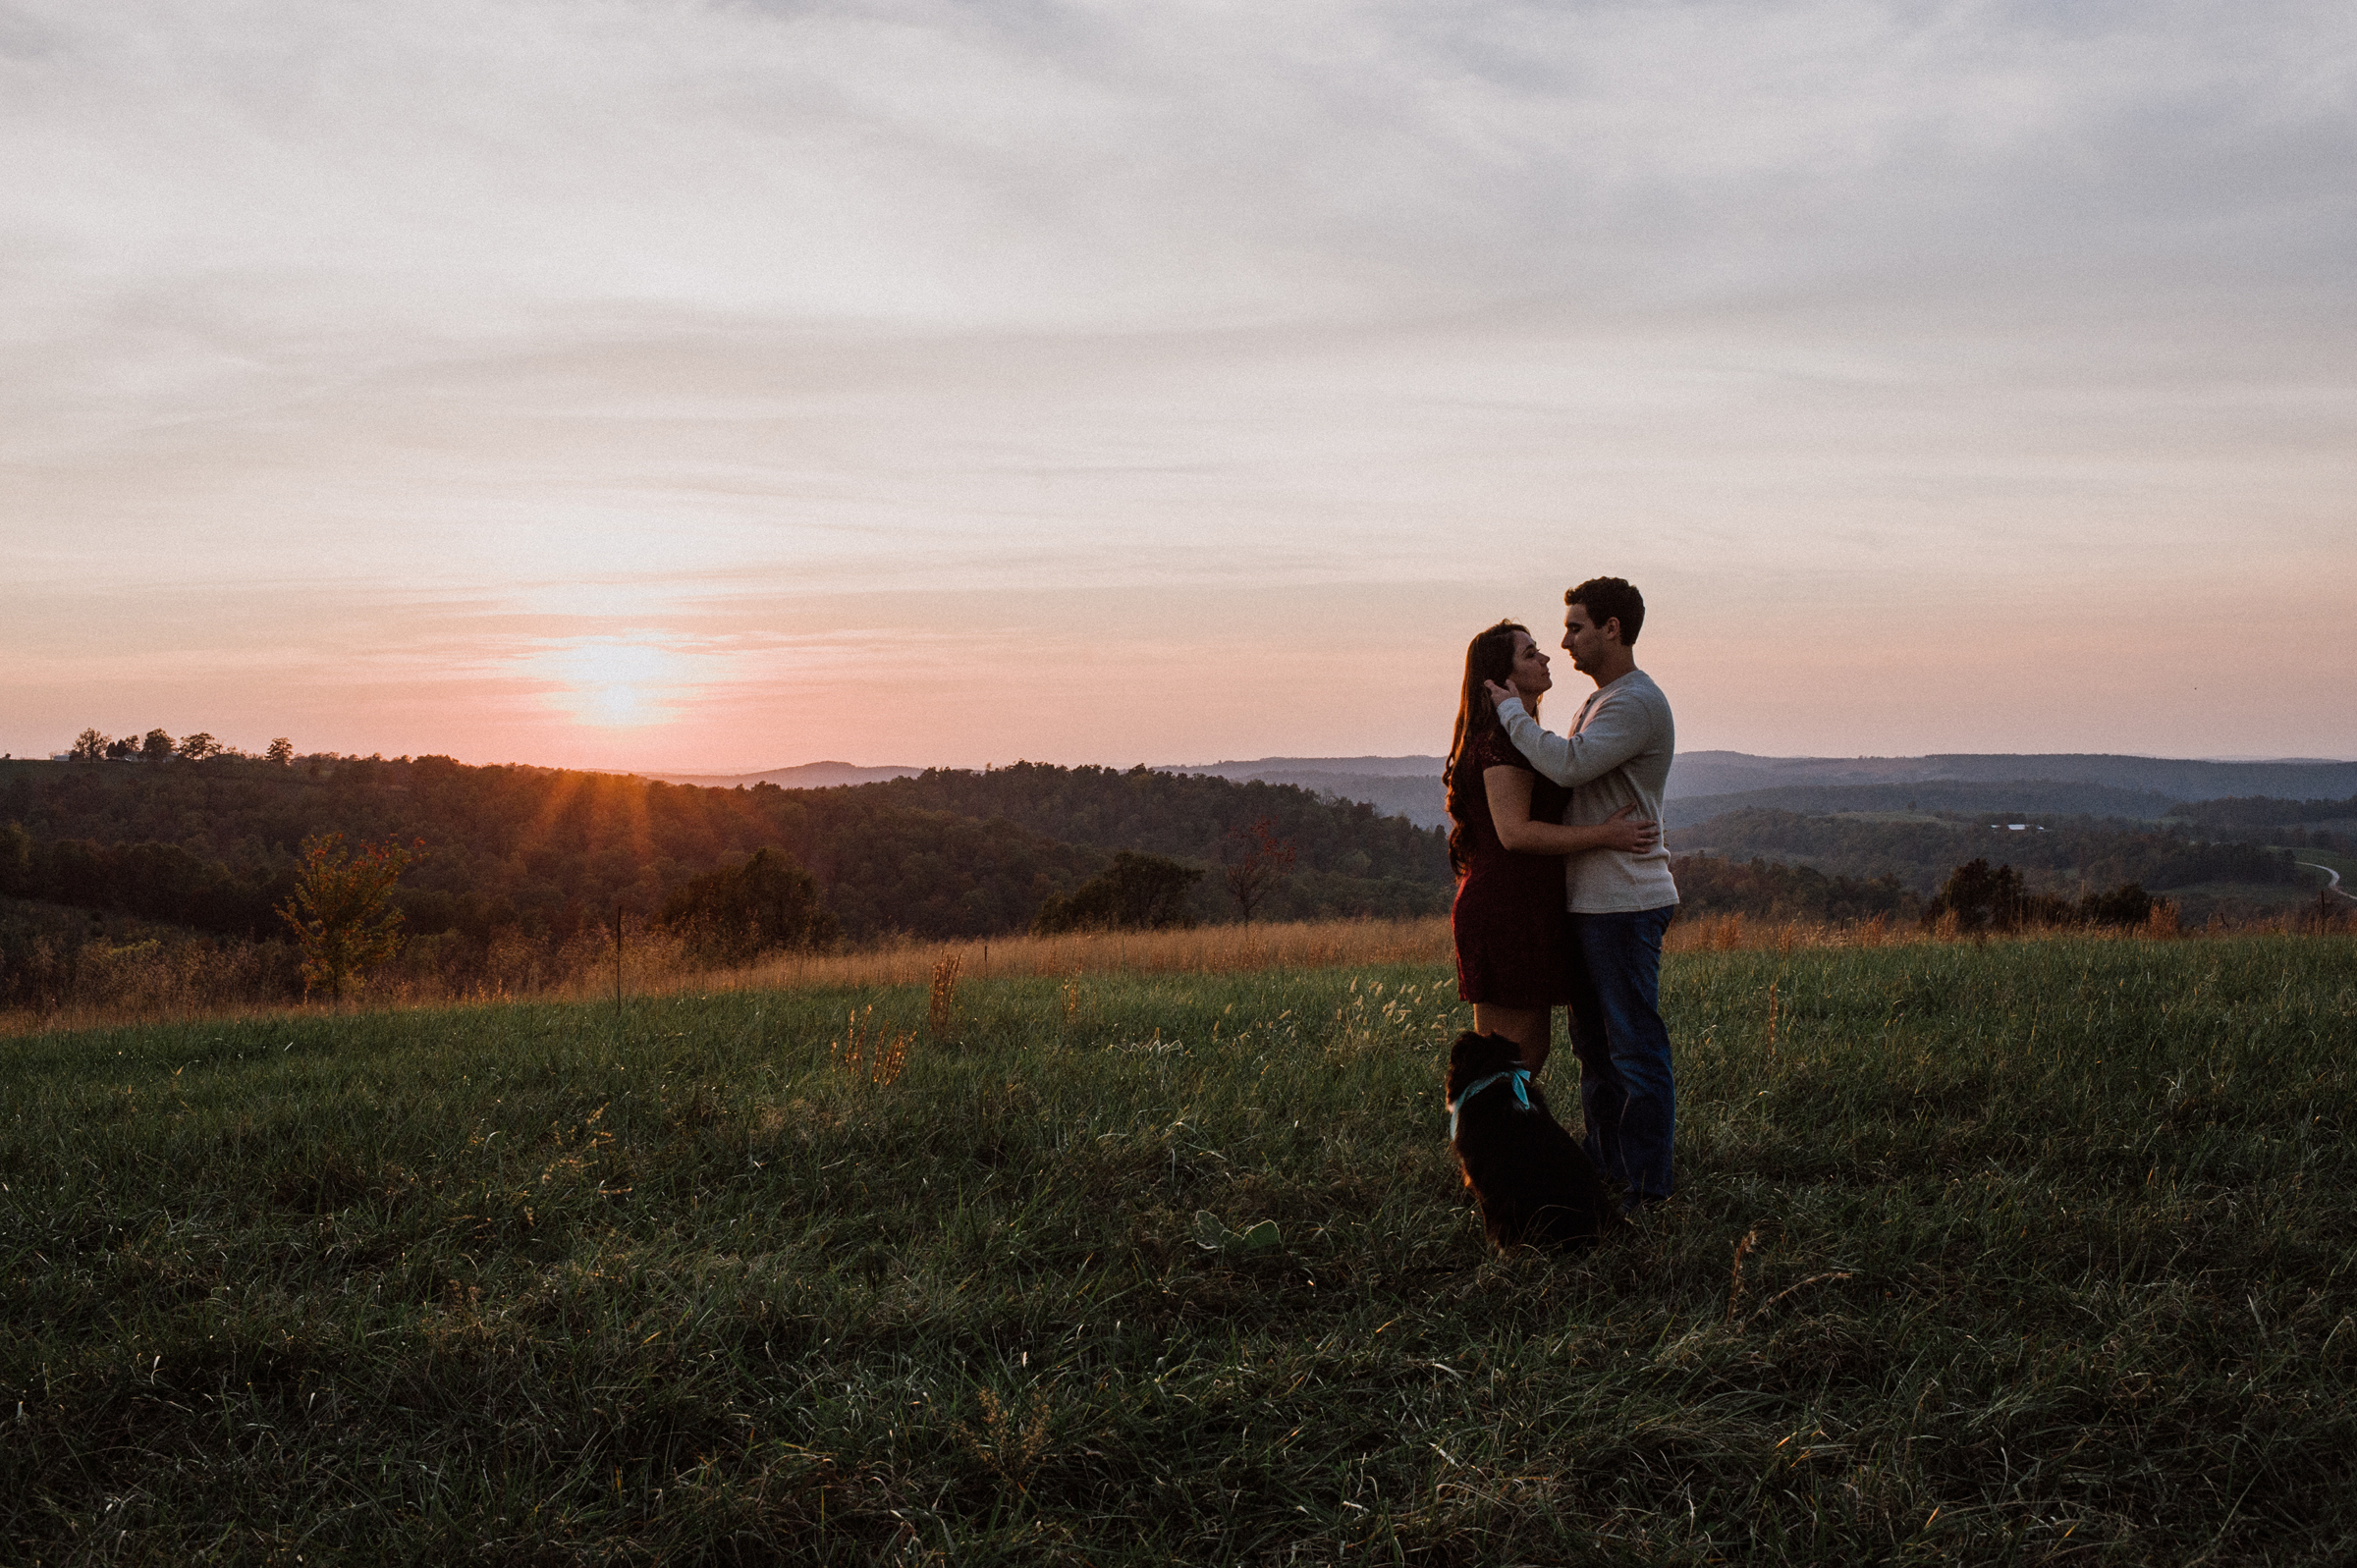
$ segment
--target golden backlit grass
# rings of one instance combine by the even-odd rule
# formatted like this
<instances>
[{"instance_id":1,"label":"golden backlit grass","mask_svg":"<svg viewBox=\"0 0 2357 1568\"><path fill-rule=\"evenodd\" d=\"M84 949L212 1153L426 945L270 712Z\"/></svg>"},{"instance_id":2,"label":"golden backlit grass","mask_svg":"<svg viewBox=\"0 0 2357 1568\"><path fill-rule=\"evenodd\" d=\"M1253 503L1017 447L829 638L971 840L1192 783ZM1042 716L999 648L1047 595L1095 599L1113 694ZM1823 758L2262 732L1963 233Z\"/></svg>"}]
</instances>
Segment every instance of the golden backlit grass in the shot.
<instances>
[{"instance_id":1,"label":"golden backlit grass","mask_svg":"<svg viewBox=\"0 0 2357 1568\"><path fill-rule=\"evenodd\" d=\"M1438 916L1403 920L1352 919L937 941L896 938L820 953L788 953L738 969L703 968L681 940L633 920L625 930L618 961L611 928L587 929L559 945L506 936L493 946L489 979L463 985L397 963L341 1005L257 1000L251 948L199 943L172 948L152 940L111 950L83 964L84 980L63 1007L0 1012L0 1039L34 1032L213 1018L248 1018L428 1007L479 1000L579 1000L743 991L806 991L930 984L948 963L967 980L1118 975L1208 975L1453 961L1450 921ZM2165 903L2150 925L2125 932L2032 930L1994 937L1959 933L1952 920L1932 928L1887 920L1830 923L1728 914L1680 916L1664 941L1667 954L1875 948L1958 941L2155 940L2294 933L2314 929L2286 916L2232 928L2220 921L2198 932L2180 932Z\"/></svg>"},{"instance_id":2,"label":"golden backlit grass","mask_svg":"<svg viewBox=\"0 0 2357 1568\"><path fill-rule=\"evenodd\" d=\"M802 992L932 984L945 967L968 980L1061 978L1082 975L1215 974L1449 961L1453 947L1446 917L1409 920L1339 920L943 941L897 939L821 953L791 953L738 969L701 968L682 941L633 923L624 932L619 960L610 929L586 931L561 947L498 963L499 981L456 990L429 976L382 975L340 1009L323 1002L255 1004L208 991L200 968L150 944L131 961L117 961L106 971L107 989L51 1011L0 1014L0 1036L179 1020L430 1007L474 1000L587 1000L754 990Z\"/></svg>"},{"instance_id":3,"label":"golden backlit grass","mask_svg":"<svg viewBox=\"0 0 2357 1568\"><path fill-rule=\"evenodd\" d=\"M826 954L793 954L723 976L696 976L691 985L769 990L796 990L927 984L943 961L955 958L967 979L1054 977L1101 974L1219 974L1281 968L1318 968L1447 961L1452 951L1449 922L1444 916L1407 920L1343 920L1129 932L1073 933L1048 937L1023 936L954 942L904 941Z\"/></svg>"},{"instance_id":4,"label":"golden backlit grass","mask_svg":"<svg viewBox=\"0 0 2357 1568\"><path fill-rule=\"evenodd\" d=\"M626 950L626 988L650 996L689 990L805 990L928 984L947 962L968 978L1021 978L1110 974L1217 974L1453 961L1453 940L1447 916L1402 920L1343 920L1137 932L1104 932L935 942L902 940L829 953L784 955L739 971L696 971L644 954L635 967ZM1952 923L1931 928L1880 918L1856 924L1768 919L1734 914L1679 918L1665 939L1665 953L1777 951L1887 947L1964 939ZM588 970L556 995L584 999L612 986L611 946L606 948L603 972ZM2170 921L2129 931L2092 934L2096 939L2173 939L2181 935ZM2087 931L2032 930L1996 940L2089 940Z\"/></svg>"},{"instance_id":5,"label":"golden backlit grass","mask_svg":"<svg viewBox=\"0 0 2357 1568\"><path fill-rule=\"evenodd\" d=\"M930 984L947 963L967 979L1014 979L1085 975L1221 974L1453 961L1452 926L1446 916L1397 920L1358 919L1209 926L1142 932L1110 931L946 941L895 940L823 953L787 953L741 969L718 971L693 967L684 948L658 933L625 937L623 990L630 995L671 995L690 991L791 991ZM1963 939L1953 924L1929 928L1878 918L1857 924L1768 919L1734 914L1679 918L1665 939L1666 953L1872 948ZM608 938L560 980L535 994L576 1000L611 994L615 985L613 946ZM2173 921L2096 937L2177 938ZM2038 930L2006 935L2002 940L2086 940L2087 932Z\"/></svg>"}]
</instances>

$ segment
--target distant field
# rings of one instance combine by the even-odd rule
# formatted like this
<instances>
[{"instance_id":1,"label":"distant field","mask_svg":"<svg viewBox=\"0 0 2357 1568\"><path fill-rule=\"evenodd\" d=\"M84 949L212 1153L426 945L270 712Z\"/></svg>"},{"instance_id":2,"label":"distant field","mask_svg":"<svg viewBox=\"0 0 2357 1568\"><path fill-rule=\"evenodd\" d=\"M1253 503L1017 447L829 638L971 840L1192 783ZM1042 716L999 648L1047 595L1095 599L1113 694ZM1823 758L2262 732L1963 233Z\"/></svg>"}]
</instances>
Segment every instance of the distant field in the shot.
<instances>
[{"instance_id":1,"label":"distant field","mask_svg":"<svg viewBox=\"0 0 2357 1568\"><path fill-rule=\"evenodd\" d=\"M2079 940L1679 953L1665 972L1683 1083L1679 1198L1638 1232L1585 1259L1486 1254L1443 1144L1439 1053L1464 1015L1439 963L1005 978L721 994L216 1022L0 1040L0 1559L23 1563L260 1561L1191 1563L1239 1561L2344 1562L2357 1554L2357 942L2273 937L2176 943Z\"/></svg>"},{"instance_id":2,"label":"distant field","mask_svg":"<svg viewBox=\"0 0 2357 1568\"><path fill-rule=\"evenodd\" d=\"M1920 823L1941 826L1950 826L1950 820L1931 812L1900 809L1887 810L1863 810L1827 813L1842 820Z\"/></svg>"},{"instance_id":3,"label":"distant field","mask_svg":"<svg viewBox=\"0 0 2357 1568\"><path fill-rule=\"evenodd\" d=\"M2300 861L2326 865L2341 873L2343 880L2342 887L2352 892L2357 892L2350 884L2357 879L2357 855L2343 854L2335 851L2300 846L2289 851Z\"/></svg>"},{"instance_id":4,"label":"distant field","mask_svg":"<svg viewBox=\"0 0 2357 1568\"><path fill-rule=\"evenodd\" d=\"M2190 918L2199 919L2204 911L2222 910L2231 924L2246 923L2254 919L2286 916L2313 915L2318 890L2324 880L2311 872L2300 872L2301 882L2271 886L2229 882L2193 883L2169 891L2166 895L2187 911Z\"/></svg>"}]
</instances>

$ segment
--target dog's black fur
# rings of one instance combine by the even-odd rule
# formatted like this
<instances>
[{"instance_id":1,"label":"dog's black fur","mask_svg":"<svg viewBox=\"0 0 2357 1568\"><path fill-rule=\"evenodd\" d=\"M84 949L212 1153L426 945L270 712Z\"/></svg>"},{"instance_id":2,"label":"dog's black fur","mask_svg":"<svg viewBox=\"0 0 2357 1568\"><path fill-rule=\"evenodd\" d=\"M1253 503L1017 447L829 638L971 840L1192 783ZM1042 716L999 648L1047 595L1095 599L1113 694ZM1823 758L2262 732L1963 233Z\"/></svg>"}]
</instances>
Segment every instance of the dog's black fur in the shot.
<instances>
[{"instance_id":1,"label":"dog's black fur","mask_svg":"<svg viewBox=\"0 0 2357 1568\"><path fill-rule=\"evenodd\" d=\"M1491 1085L1459 1108L1453 1145L1491 1242L1502 1249L1519 1245L1583 1246L1594 1242L1622 1222L1600 1172L1579 1143L1557 1121L1536 1084L1528 1086L1529 1109L1521 1108L1508 1081ZM1453 1044L1447 1082L1447 1101L1455 1104L1466 1087L1518 1064L1521 1048L1504 1037L1467 1031Z\"/></svg>"}]
</instances>

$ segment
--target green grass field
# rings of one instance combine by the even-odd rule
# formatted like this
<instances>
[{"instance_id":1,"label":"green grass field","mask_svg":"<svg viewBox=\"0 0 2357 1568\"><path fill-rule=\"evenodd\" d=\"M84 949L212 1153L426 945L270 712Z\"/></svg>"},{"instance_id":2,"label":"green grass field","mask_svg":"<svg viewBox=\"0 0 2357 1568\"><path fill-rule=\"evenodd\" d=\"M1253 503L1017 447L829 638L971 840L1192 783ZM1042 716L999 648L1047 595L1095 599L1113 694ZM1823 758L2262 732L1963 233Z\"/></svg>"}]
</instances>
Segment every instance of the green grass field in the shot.
<instances>
[{"instance_id":1,"label":"green grass field","mask_svg":"<svg viewBox=\"0 0 2357 1568\"><path fill-rule=\"evenodd\" d=\"M1445 1145L1438 1064L1463 1013L1434 967L966 983L941 1041L920 989L559 1005L519 1005L133 1029L0 1041L0 1557L10 1562L1194 1562L1348 1561L2337 1563L2357 1557L2356 942L2279 937L2168 944L2068 940L1676 956L1665 974L1681 1076L1680 1198L1624 1240L1577 1259L1486 1254ZM915 1031L898 1081L872 1081L876 1040ZM831 1053L852 1007L870 1007L855 1074ZM1567 1054L1550 1069L1560 1110L1574 1105Z\"/></svg>"},{"instance_id":2,"label":"green grass field","mask_svg":"<svg viewBox=\"0 0 2357 1568\"><path fill-rule=\"evenodd\" d=\"M2344 889L2357 881L2357 856L2307 846L2300 846L2289 850L2296 860L2329 866L2342 874ZM2310 873L2307 880L2311 897L2314 888L2323 884L2324 880Z\"/></svg>"}]
</instances>

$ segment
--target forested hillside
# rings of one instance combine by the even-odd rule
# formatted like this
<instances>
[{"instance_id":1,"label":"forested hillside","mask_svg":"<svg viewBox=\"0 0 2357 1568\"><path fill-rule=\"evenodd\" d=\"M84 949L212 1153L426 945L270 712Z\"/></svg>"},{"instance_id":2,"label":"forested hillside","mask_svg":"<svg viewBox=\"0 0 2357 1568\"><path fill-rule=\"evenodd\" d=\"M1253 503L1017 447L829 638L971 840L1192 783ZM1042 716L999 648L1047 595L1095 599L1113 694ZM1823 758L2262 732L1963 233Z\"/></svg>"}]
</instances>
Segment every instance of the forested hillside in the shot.
<instances>
[{"instance_id":1,"label":"forested hillside","mask_svg":"<svg viewBox=\"0 0 2357 1568\"><path fill-rule=\"evenodd\" d=\"M2357 826L2357 798L2293 800L2259 796L2219 798L2173 807L2171 815L2198 827L2222 830L2264 828L2331 823Z\"/></svg>"},{"instance_id":2,"label":"forested hillside","mask_svg":"<svg viewBox=\"0 0 2357 1568\"><path fill-rule=\"evenodd\" d=\"M1869 812L1915 812L1979 816L1983 822L2061 815L2157 821L2175 809L2176 797L2087 783L2024 780L1995 783L1935 781L1855 785L1795 784L1736 793L1672 797L1665 802L1666 825L1674 832L1735 811L1764 810L1810 815Z\"/></svg>"},{"instance_id":3,"label":"forested hillside","mask_svg":"<svg viewBox=\"0 0 2357 1568\"><path fill-rule=\"evenodd\" d=\"M1180 919L1235 919L1226 872L1254 842L1281 852L1252 911L1259 919L1441 914L1453 895L1442 833L1287 784L1167 772L1028 764L823 788L710 787L518 766L474 768L447 759L185 757L166 750L145 760L0 762L0 1003L66 995L82 969L211 940L206 965L256 997L293 983L279 911L295 892L300 847L315 834L420 849L394 892L410 944L401 963L450 994L579 965L617 912L649 922L680 894L766 848L810 872L824 915L808 925L849 937L982 938L1027 930L1052 902L1061 919L1105 900L1077 896L1124 854L1169 890ZM2331 827L2236 827L2258 818L2337 822L2346 802L2207 801L2164 825L2056 815L2016 833L1957 814L1806 815L1788 810L1739 809L1671 833L1686 912L1828 921L1914 920L1959 865L1983 859L2026 894L2078 898L2132 884L2179 902L2191 917L2249 918L2302 897L2298 854L2349 845Z\"/></svg>"},{"instance_id":4,"label":"forested hillside","mask_svg":"<svg viewBox=\"0 0 2357 1568\"><path fill-rule=\"evenodd\" d=\"M1066 840L1108 850L1124 848L1207 862L1223 859L1229 837L1264 817L1297 850L1303 872L1430 884L1449 880L1445 835L1419 829L1401 817L1379 815L1371 804L1328 801L1303 788L1255 780L1239 783L1205 775L1176 775L1140 767L1129 770L1018 763L1011 767L977 772L939 770L872 786L878 798L914 809L946 811L964 817L1000 818Z\"/></svg>"},{"instance_id":5,"label":"forested hillside","mask_svg":"<svg viewBox=\"0 0 2357 1568\"><path fill-rule=\"evenodd\" d=\"M1682 855L1705 850L1726 862L1781 861L1863 883L1885 883L1928 896L1962 863L1981 858L2015 867L2033 892L2071 892L2134 883L2156 893L2227 883L2258 891L2301 884L2292 853L2268 843L2215 840L2170 828L2101 819L2056 817L2015 830L1964 818L1911 819L1806 815L1784 810L1741 809L1672 833L1673 845ZM1858 894L1835 895L1836 903L1855 902ZM1806 891L1793 889L1783 896L1807 898Z\"/></svg>"},{"instance_id":6,"label":"forested hillside","mask_svg":"<svg viewBox=\"0 0 2357 1568\"><path fill-rule=\"evenodd\" d=\"M422 841L426 858L405 877L399 898L414 936L458 930L480 943L504 928L559 938L621 907L648 913L687 880L765 845L784 850L815 874L846 935L977 936L1024 929L1046 897L1071 891L1121 849L1145 850L1208 866L1222 860L1231 833L1266 818L1296 851L1295 870L1263 911L1272 916L1421 913L1446 907L1449 884L1441 836L1282 786L1030 764L979 775L941 771L892 783L813 790L702 788L615 776L515 767L476 768L433 757L414 759L306 758L286 767L240 757L195 761L0 764L0 894L128 913L238 937L273 937L303 838L332 830L354 840ZM1192 913L1215 920L1227 913L1212 877Z\"/></svg>"},{"instance_id":7,"label":"forested hillside","mask_svg":"<svg viewBox=\"0 0 2357 1568\"><path fill-rule=\"evenodd\" d=\"M1733 914L1778 921L1843 923L1881 918L1903 925L1922 915L1927 899L1915 889L1894 876L1865 878L1829 874L1807 864L1761 858L1741 861L1700 854L1673 856L1672 866L1680 897L1679 920Z\"/></svg>"},{"instance_id":8,"label":"forested hillside","mask_svg":"<svg viewBox=\"0 0 2357 1568\"><path fill-rule=\"evenodd\" d=\"M1912 757L1772 757L1700 749L1679 753L1667 789L1671 799L1805 786L1854 786L1951 784L1984 786L2022 782L2082 784L2156 795L2172 802L2232 795L2306 798L2341 796L2357 787L2357 762L2317 760L2235 762L2096 754L1935 754ZM2054 809L2111 810L2081 805Z\"/></svg>"}]
</instances>

